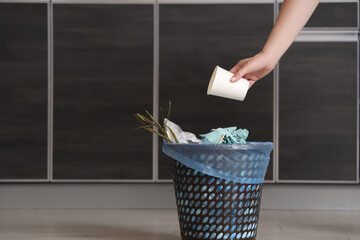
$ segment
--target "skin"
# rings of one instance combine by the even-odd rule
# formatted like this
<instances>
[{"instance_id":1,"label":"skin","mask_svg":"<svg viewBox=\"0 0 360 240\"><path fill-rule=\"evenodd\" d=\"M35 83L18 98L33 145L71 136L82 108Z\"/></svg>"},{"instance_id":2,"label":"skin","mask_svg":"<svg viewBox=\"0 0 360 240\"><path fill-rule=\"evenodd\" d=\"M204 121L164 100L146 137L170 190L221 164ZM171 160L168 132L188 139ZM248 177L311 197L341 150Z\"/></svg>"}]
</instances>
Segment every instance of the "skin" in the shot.
<instances>
[{"instance_id":1,"label":"skin","mask_svg":"<svg viewBox=\"0 0 360 240\"><path fill-rule=\"evenodd\" d=\"M277 19L269 36L262 50L254 56L241 60L230 70L234 75L230 81L235 82L242 78L247 79L250 83L249 88L256 82L271 72L275 67L282 56L290 46L298 34L304 26L316 8L320 0L284 0Z\"/></svg>"}]
</instances>

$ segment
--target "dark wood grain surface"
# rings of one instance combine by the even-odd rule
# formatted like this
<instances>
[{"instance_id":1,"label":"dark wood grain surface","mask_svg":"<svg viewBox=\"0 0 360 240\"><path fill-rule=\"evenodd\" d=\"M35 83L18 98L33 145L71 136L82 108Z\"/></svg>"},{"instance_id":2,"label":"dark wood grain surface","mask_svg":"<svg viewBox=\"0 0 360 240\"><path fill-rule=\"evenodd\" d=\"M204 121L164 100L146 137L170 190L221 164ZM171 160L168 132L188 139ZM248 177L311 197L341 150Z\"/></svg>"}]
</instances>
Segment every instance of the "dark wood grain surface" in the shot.
<instances>
[{"instance_id":1,"label":"dark wood grain surface","mask_svg":"<svg viewBox=\"0 0 360 240\"><path fill-rule=\"evenodd\" d=\"M356 157L357 105L357 43L333 42L296 42L289 50L281 60L280 67L279 106L280 110L279 121L279 180L356 180Z\"/></svg>"},{"instance_id":2,"label":"dark wood grain surface","mask_svg":"<svg viewBox=\"0 0 360 240\"><path fill-rule=\"evenodd\" d=\"M258 141L273 141L273 78L271 74L254 85L243 102L212 96L206 96L208 83L215 66L218 65L228 70L236 64L240 59L252 56L261 50L271 29L273 21L273 4L160 4L160 106L166 107L169 99L173 102L172 120L185 130L198 134L209 132L212 128L236 126L242 128L246 128L251 132L247 140ZM170 161L160 149L159 168L159 175L161 179L171 179ZM268 168L267 179L272 179L272 159Z\"/></svg>"},{"instance_id":3,"label":"dark wood grain surface","mask_svg":"<svg viewBox=\"0 0 360 240\"><path fill-rule=\"evenodd\" d=\"M358 8L356 2L349 3L320 3L309 20L305 27L352 27L356 28L358 25Z\"/></svg>"},{"instance_id":4,"label":"dark wood grain surface","mask_svg":"<svg viewBox=\"0 0 360 240\"><path fill-rule=\"evenodd\" d=\"M54 11L54 122L54 179L152 179L152 137L150 133L140 130L134 131L137 123L131 114L135 112L142 112L146 109L152 112L153 88L153 5L126 4L121 5L103 4L54 4Z\"/></svg>"},{"instance_id":5,"label":"dark wood grain surface","mask_svg":"<svg viewBox=\"0 0 360 240\"><path fill-rule=\"evenodd\" d=\"M0 3L0 101L0 179L47 179L47 174L47 59L47 4L40 4Z\"/></svg>"}]
</instances>

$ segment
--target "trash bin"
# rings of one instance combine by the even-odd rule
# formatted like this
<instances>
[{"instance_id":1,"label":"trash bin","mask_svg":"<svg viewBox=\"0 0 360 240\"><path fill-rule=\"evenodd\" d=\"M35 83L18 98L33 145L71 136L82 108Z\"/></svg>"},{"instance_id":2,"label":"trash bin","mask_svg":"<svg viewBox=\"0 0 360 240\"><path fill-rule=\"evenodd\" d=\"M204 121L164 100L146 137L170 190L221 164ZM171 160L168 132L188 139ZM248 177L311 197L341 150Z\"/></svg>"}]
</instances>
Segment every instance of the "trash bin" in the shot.
<instances>
[{"instance_id":1,"label":"trash bin","mask_svg":"<svg viewBox=\"0 0 360 240\"><path fill-rule=\"evenodd\" d=\"M164 142L162 150L171 158L171 168L175 193L178 216L182 240L209 239L256 239L261 197L262 186L273 146L272 142L248 142L244 144L176 144Z\"/></svg>"}]
</instances>

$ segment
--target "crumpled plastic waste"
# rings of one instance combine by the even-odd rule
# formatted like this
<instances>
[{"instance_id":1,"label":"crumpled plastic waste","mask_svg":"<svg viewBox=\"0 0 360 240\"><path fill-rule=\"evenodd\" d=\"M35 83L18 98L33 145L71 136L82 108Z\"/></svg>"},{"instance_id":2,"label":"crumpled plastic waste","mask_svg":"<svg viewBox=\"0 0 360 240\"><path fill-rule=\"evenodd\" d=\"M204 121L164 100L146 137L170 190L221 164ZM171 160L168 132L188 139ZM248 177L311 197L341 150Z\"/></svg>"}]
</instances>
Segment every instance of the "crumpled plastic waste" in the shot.
<instances>
[{"instance_id":1,"label":"crumpled plastic waste","mask_svg":"<svg viewBox=\"0 0 360 240\"><path fill-rule=\"evenodd\" d=\"M177 143L176 142L170 130L168 129L170 128L174 134L176 138L179 143L199 143L202 141L196 137L196 135L190 132L185 132L176 124L172 122L166 118L164 118L164 124L166 133L173 143Z\"/></svg>"},{"instance_id":2,"label":"crumpled plastic waste","mask_svg":"<svg viewBox=\"0 0 360 240\"><path fill-rule=\"evenodd\" d=\"M221 128L213 129L210 133L204 134L200 134L200 136L204 138L207 142L211 143L220 144L231 144L236 143L245 144L249 133L250 132L246 129L240 129L242 128L236 129L238 128L234 126L234 127Z\"/></svg>"}]
</instances>

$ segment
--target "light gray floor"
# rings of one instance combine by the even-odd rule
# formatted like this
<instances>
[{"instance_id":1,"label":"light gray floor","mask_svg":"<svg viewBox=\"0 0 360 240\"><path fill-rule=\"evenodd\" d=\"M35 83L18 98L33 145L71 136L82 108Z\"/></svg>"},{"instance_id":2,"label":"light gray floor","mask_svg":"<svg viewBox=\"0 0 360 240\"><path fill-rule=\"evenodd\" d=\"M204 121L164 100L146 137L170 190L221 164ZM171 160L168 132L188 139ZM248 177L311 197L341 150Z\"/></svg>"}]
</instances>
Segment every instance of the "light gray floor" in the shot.
<instances>
[{"instance_id":1,"label":"light gray floor","mask_svg":"<svg viewBox=\"0 0 360 240\"><path fill-rule=\"evenodd\" d=\"M116 240L181 240L180 235L176 209L166 210L121 210L117 209L99 210L45 210L0 210L0 240ZM360 211L279 211L261 210L257 240L353 240L360 240Z\"/></svg>"}]
</instances>

